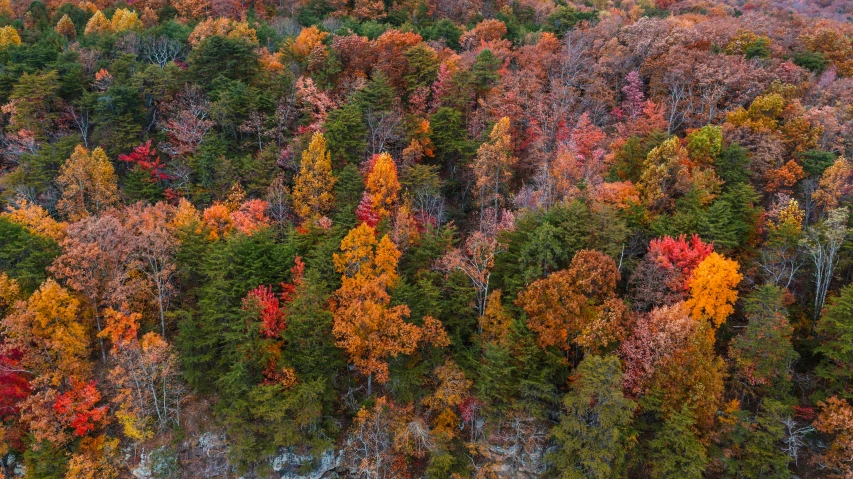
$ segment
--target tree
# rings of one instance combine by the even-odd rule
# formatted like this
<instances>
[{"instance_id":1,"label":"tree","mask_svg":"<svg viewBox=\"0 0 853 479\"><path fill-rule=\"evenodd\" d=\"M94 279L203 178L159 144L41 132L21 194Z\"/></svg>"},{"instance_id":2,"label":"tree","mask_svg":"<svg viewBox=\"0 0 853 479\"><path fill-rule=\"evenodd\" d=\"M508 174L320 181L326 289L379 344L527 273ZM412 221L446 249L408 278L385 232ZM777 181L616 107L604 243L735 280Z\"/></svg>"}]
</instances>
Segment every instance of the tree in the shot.
<instances>
[{"instance_id":1,"label":"tree","mask_svg":"<svg viewBox=\"0 0 853 479\"><path fill-rule=\"evenodd\" d=\"M334 254L334 262L337 271L342 274L342 285L335 294L332 306L334 317L333 333L337 340L337 345L346 351L355 367L363 374L368 376L368 394L372 393L372 381L375 374L378 383L386 383L389 378L387 358L414 352L422 338L428 341L433 338L424 337L429 325L426 319L424 329L404 321L410 312L407 305L390 306L389 291L395 288L399 279L396 269L400 254L386 234L377 242L375 229L363 223L348 233L341 243L341 253Z\"/></svg>"},{"instance_id":2,"label":"tree","mask_svg":"<svg viewBox=\"0 0 853 479\"><path fill-rule=\"evenodd\" d=\"M666 479L700 479L704 477L704 473L709 461L707 456L705 447L698 438L694 428L695 421L691 416L689 411L683 411L664 418L662 427L649 443L652 452L649 461L655 477Z\"/></svg>"},{"instance_id":3,"label":"tree","mask_svg":"<svg viewBox=\"0 0 853 479\"><path fill-rule=\"evenodd\" d=\"M161 334L165 339L166 331L166 312L168 303L174 292L173 279L175 272L175 256L177 252L178 241L169 227L169 222L174 212L173 208L162 202L152 205L145 205L140 202L130 207L125 211L126 227L130 237L130 260L126 267L132 276L133 272L140 272L146 277L150 285L150 291L156 301L161 323Z\"/></svg>"},{"instance_id":4,"label":"tree","mask_svg":"<svg viewBox=\"0 0 853 479\"><path fill-rule=\"evenodd\" d=\"M57 71L50 71L43 74L37 74L23 73L12 89L10 97L14 106L10 120L10 128L14 131L25 130L31 132L37 140L43 140L47 138L47 133L54 128L62 107L58 96L60 87L59 80L59 75ZM4 32L15 31L13 27L7 26L0 29Z\"/></svg>"},{"instance_id":5,"label":"tree","mask_svg":"<svg viewBox=\"0 0 853 479\"><path fill-rule=\"evenodd\" d=\"M107 309L106 314L106 326L99 336L109 339L112 346L110 353L113 366L109 373L110 380L118 392L112 401L120 407L116 414L126 436L140 442L149 438L156 432L178 423L180 406L185 398L185 391L178 366L177 356L169 345L156 333L150 332L138 338L140 314L119 310Z\"/></svg>"},{"instance_id":6,"label":"tree","mask_svg":"<svg viewBox=\"0 0 853 479\"><path fill-rule=\"evenodd\" d=\"M495 125L490 134L489 141L481 145L477 152L477 156L472 166L475 175L478 201L482 210L490 206L497 210L502 204L502 196L512 173L512 169L517 160L512 155L512 148L510 132L510 122L508 117L502 117Z\"/></svg>"},{"instance_id":7,"label":"tree","mask_svg":"<svg viewBox=\"0 0 853 479\"><path fill-rule=\"evenodd\" d=\"M622 395L622 373L617 356L598 356L592 355L585 358L577 368L577 379L563 401L564 412L560 422L552 432L559 444L559 453L551 456L562 478L614 478L623 477L625 473L625 461L630 445L629 428L632 422L635 403Z\"/></svg>"},{"instance_id":8,"label":"tree","mask_svg":"<svg viewBox=\"0 0 853 479\"><path fill-rule=\"evenodd\" d=\"M682 348L696 329L696 323L682 303L677 303L673 305L657 307L650 312L639 317L629 337L620 345L619 352L625 363L624 388L633 398L646 394L656 371L662 363L674 354L677 349Z\"/></svg>"},{"instance_id":9,"label":"tree","mask_svg":"<svg viewBox=\"0 0 853 479\"><path fill-rule=\"evenodd\" d=\"M489 342L502 343L506 340L512 320L511 315L505 311L501 301L501 290L494 290L489 295L486 306L485 313L478 319L479 333L484 341Z\"/></svg>"},{"instance_id":10,"label":"tree","mask_svg":"<svg viewBox=\"0 0 853 479\"><path fill-rule=\"evenodd\" d=\"M326 118L325 129L330 151L335 156L335 162L358 163L367 147L366 137L367 131L363 121L362 114L357 103L351 101L330 112Z\"/></svg>"},{"instance_id":11,"label":"tree","mask_svg":"<svg viewBox=\"0 0 853 479\"><path fill-rule=\"evenodd\" d=\"M840 290L838 296L832 299L817 324L816 329L822 340L816 350L823 355L823 360L817 369L818 375L829 383L828 389L845 397L853 397L853 392L851 388L853 377L851 370L853 366L853 347L851 341L853 335L853 287L847 286Z\"/></svg>"},{"instance_id":12,"label":"tree","mask_svg":"<svg viewBox=\"0 0 853 479\"><path fill-rule=\"evenodd\" d=\"M655 211L667 210L672 207L674 194L682 192L689 186L684 183L689 179L689 175L684 164L689 152L681 144L677 137L671 137L649 152L643 164L642 174L637 187L644 205Z\"/></svg>"},{"instance_id":13,"label":"tree","mask_svg":"<svg viewBox=\"0 0 853 479\"><path fill-rule=\"evenodd\" d=\"M842 478L849 475L850 467L850 458L853 453L853 410L846 400L832 396L824 402L817 403L823 409L814 424L815 428L819 431L830 436L833 440L826 452L819 457L820 463L829 469L829 477Z\"/></svg>"},{"instance_id":14,"label":"tree","mask_svg":"<svg viewBox=\"0 0 853 479\"><path fill-rule=\"evenodd\" d=\"M783 291L778 286L765 285L758 288L749 296L744 299L744 309L748 322L746 329L742 334L735 337L730 344L729 355L734 360L737 376L744 388L764 388L779 397L784 395L787 389L794 363L798 356L791 343L793 329L787 318L787 312L782 303Z\"/></svg>"},{"instance_id":15,"label":"tree","mask_svg":"<svg viewBox=\"0 0 853 479\"><path fill-rule=\"evenodd\" d=\"M65 280L70 288L83 294L87 300L98 332L102 332L102 310L126 299L139 283L128 281L126 266L131 254L131 238L128 231L114 215L103 215L99 217L88 217L68 227L67 236L62 242L63 252L49 268L57 277ZM101 342L101 356L105 358L105 350Z\"/></svg>"},{"instance_id":16,"label":"tree","mask_svg":"<svg viewBox=\"0 0 853 479\"><path fill-rule=\"evenodd\" d=\"M391 216L392 210L398 200L399 192L401 188L398 178L396 165L390 155L386 153L382 153L372 160L372 166L367 176L365 183L365 191L371 198L373 209L379 217L380 220Z\"/></svg>"},{"instance_id":17,"label":"tree","mask_svg":"<svg viewBox=\"0 0 853 479\"><path fill-rule=\"evenodd\" d=\"M685 304L691 311L691 315L698 320L709 319L714 328L719 328L734 310L733 306L737 298L737 287L743 277L738 271L739 267L738 263L714 252L705 258L696 268L693 273L693 278L690 284L691 297Z\"/></svg>"},{"instance_id":18,"label":"tree","mask_svg":"<svg viewBox=\"0 0 853 479\"><path fill-rule=\"evenodd\" d=\"M815 268L814 272L816 285L813 316L815 324L822 313L823 308L835 268L839 260L839 251L847 236L847 228L849 212L848 207L841 207L828 212L827 218L823 222L806 229L804 237L799 241L811 258Z\"/></svg>"},{"instance_id":19,"label":"tree","mask_svg":"<svg viewBox=\"0 0 853 479\"><path fill-rule=\"evenodd\" d=\"M58 22L55 27L55 31L67 39L72 40L76 37L76 29L74 24L70 17L66 13Z\"/></svg>"},{"instance_id":20,"label":"tree","mask_svg":"<svg viewBox=\"0 0 853 479\"><path fill-rule=\"evenodd\" d=\"M322 133L316 132L312 137L308 149L303 152L299 172L295 178L292 195L294 204L294 211L305 221L315 221L326 214L331 208L333 204L333 191L336 180L332 175L330 154L326 149L326 141Z\"/></svg>"},{"instance_id":21,"label":"tree","mask_svg":"<svg viewBox=\"0 0 853 479\"><path fill-rule=\"evenodd\" d=\"M10 314L2 319L2 329L6 340L4 345L16 348L23 353L19 363L38 379L38 384L57 386L70 377L85 378L90 375L91 366L88 360L90 341L87 327L80 320L80 303L70 292L50 278L26 300L17 302Z\"/></svg>"},{"instance_id":22,"label":"tree","mask_svg":"<svg viewBox=\"0 0 853 479\"><path fill-rule=\"evenodd\" d=\"M84 35L116 33L115 27L99 9L89 20L85 28Z\"/></svg>"},{"instance_id":23,"label":"tree","mask_svg":"<svg viewBox=\"0 0 853 479\"><path fill-rule=\"evenodd\" d=\"M67 427L73 429L73 435L77 437L83 437L102 425L106 421L107 406L96 406L102 397L96 386L95 381L84 382L72 377L71 382L71 388L57 397L53 407L61 422Z\"/></svg>"},{"instance_id":24,"label":"tree","mask_svg":"<svg viewBox=\"0 0 853 479\"><path fill-rule=\"evenodd\" d=\"M349 433L349 439L343 453L343 462L351 467L358 479L388 479L407 476L406 465L399 448L399 440L404 438L405 428L411 416L411 409L398 406L383 396L377 399L372 408L362 407L357 414Z\"/></svg>"},{"instance_id":25,"label":"tree","mask_svg":"<svg viewBox=\"0 0 853 479\"><path fill-rule=\"evenodd\" d=\"M21 45L21 40L20 36L17 31L13 26L5 26L0 28L0 50L3 50L11 46Z\"/></svg>"},{"instance_id":26,"label":"tree","mask_svg":"<svg viewBox=\"0 0 853 479\"><path fill-rule=\"evenodd\" d=\"M99 213L114 205L118 202L117 180L112 164L107 157L104 151L99 147L90 153L87 149L78 145L70 158L63 163L56 180L62 192L62 196L56 207L72 221L78 220L90 215Z\"/></svg>"},{"instance_id":27,"label":"tree","mask_svg":"<svg viewBox=\"0 0 853 479\"><path fill-rule=\"evenodd\" d=\"M496 238L487 236L483 232L475 231L465 241L463 248L456 248L448 252L440 261L440 265L445 272L461 271L469 278L477 293L476 308L479 316L485 314L487 302L490 293L489 288L491 276L491 270L494 265L494 257L506 249Z\"/></svg>"},{"instance_id":28,"label":"tree","mask_svg":"<svg viewBox=\"0 0 853 479\"><path fill-rule=\"evenodd\" d=\"M143 23L139 20L137 11L130 11L129 9L119 8L114 13L111 21L116 32L121 32L129 30L139 30L143 28Z\"/></svg>"},{"instance_id":29,"label":"tree","mask_svg":"<svg viewBox=\"0 0 853 479\"><path fill-rule=\"evenodd\" d=\"M45 278L45 270L60 252L58 245L51 239L31 233L28 229L21 225L10 221L8 217L0 217L0 241L4 245L0 250L0 269L16 280L23 290L29 292L37 288Z\"/></svg>"},{"instance_id":30,"label":"tree","mask_svg":"<svg viewBox=\"0 0 853 479\"><path fill-rule=\"evenodd\" d=\"M698 265L713 252L713 245L702 241L695 233L689 241L684 234L675 239L668 236L652 240L649 245L648 255L666 269L677 269L680 274L683 289L688 290L693 276L693 272Z\"/></svg>"},{"instance_id":31,"label":"tree","mask_svg":"<svg viewBox=\"0 0 853 479\"><path fill-rule=\"evenodd\" d=\"M516 302L526 313L528 327L537 334L538 343L543 347L557 346L568 353L573 345L579 346L588 351L597 351L622 338L625 333L624 326L626 311L625 304L615 296L615 289L620 276L614 261L602 253L592 250L582 250L575 255L567 269L553 273L544 279L535 281L520 293Z\"/></svg>"},{"instance_id":32,"label":"tree","mask_svg":"<svg viewBox=\"0 0 853 479\"><path fill-rule=\"evenodd\" d=\"M853 188L853 184L851 181L851 175L853 175L853 169L848 161L840 156L833 164L824 171L819 183L819 189L812 194L812 199L818 207L828 211L839 207L842 199L850 193Z\"/></svg>"},{"instance_id":33,"label":"tree","mask_svg":"<svg viewBox=\"0 0 853 479\"><path fill-rule=\"evenodd\" d=\"M63 222L58 222L52 218L46 210L37 204L25 200L21 200L17 207L11 206L8 212L0 214L0 217L7 219L12 222L25 227L34 234L60 242L64 237L67 224Z\"/></svg>"}]
</instances>

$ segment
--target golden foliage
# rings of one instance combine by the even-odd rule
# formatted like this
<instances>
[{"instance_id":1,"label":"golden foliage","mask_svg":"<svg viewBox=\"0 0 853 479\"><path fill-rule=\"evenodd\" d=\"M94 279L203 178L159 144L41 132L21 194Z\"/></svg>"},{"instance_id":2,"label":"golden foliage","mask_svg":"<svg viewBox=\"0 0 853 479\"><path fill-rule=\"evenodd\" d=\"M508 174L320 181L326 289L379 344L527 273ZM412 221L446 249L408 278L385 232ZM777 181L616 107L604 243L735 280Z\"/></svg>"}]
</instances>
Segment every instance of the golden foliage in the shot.
<instances>
[{"instance_id":1,"label":"golden foliage","mask_svg":"<svg viewBox=\"0 0 853 479\"><path fill-rule=\"evenodd\" d=\"M365 186L367 192L371 197L373 209L379 215L380 219L387 218L391 215L392 210L397 201L401 186L398 179L397 168L395 162L388 153L383 153L376 157L373 167L367 178Z\"/></svg>"},{"instance_id":2,"label":"golden foliage","mask_svg":"<svg viewBox=\"0 0 853 479\"><path fill-rule=\"evenodd\" d=\"M734 310L733 306L738 296L737 287L743 276L738 272L739 266L736 261L727 259L714 251L707 257L694 269L690 287L691 298L685 303L695 320L710 320L716 329L720 326Z\"/></svg>"},{"instance_id":3,"label":"golden foliage","mask_svg":"<svg viewBox=\"0 0 853 479\"><path fill-rule=\"evenodd\" d=\"M116 32L119 32L131 30L137 30L143 28L143 24L139 18L137 12L121 8L116 10L111 20L111 22Z\"/></svg>"},{"instance_id":4,"label":"golden foliage","mask_svg":"<svg viewBox=\"0 0 853 479\"><path fill-rule=\"evenodd\" d=\"M239 22L226 18L208 18L198 24L189 37L188 42L193 47L198 46L204 39L214 36L221 36L233 39L244 39L249 43L257 46L258 42L256 30L250 27L247 22Z\"/></svg>"},{"instance_id":5,"label":"golden foliage","mask_svg":"<svg viewBox=\"0 0 853 479\"><path fill-rule=\"evenodd\" d=\"M21 44L21 39L17 31L14 27L10 26L0 27L0 50L4 49L9 46Z\"/></svg>"},{"instance_id":6,"label":"golden foliage","mask_svg":"<svg viewBox=\"0 0 853 479\"><path fill-rule=\"evenodd\" d=\"M103 435L96 437L87 437L82 440L76 452L71 456L66 474L64 479L117 479L121 474L119 467L122 462L121 451L119 447L119 439Z\"/></svg>"},{"instance_id":7,"label":"golden foliage","mask_svg":"<svg viewBox=\"0 0 853 479\"><path fill-rule=\"evenodd\" d=\"M115 33L116 31L115 27L99 9L89 20L84 31L84 35L97 34Z\"/></svg>"},{"instance_id":8,"label":"golden foliage","mask_svg":"<svg viewBox=\"0 0 853 479\"><path fill-rule=\"evenodd\" d=\"M57 209L64 214L72 222L100 212L118 203L117 178L112 164L100 146L91 152L79 144L75 149L70 158L65 161L60 169L57 182L63 195L57 204Z\"/></svg>"},{"instance_id":9,"label":"golden foliage","mask_svg":"<svg viewBox=\"0 0 853 479\"><path fill-rule=\"evenodd\" d=\"M288 54L294 59L298 61L305 61L312 53L317 48L323 48L323 44L329 33L320 31L317 27L313 25L302 29L296 38L285 42L283 49Z\"/></svg>"},{"instance_id":10,"label":"golden foliage","mask_svg":"<svg viewBox=\"0 0 853 479\"><path fill-rule=\"evenodd\" d=\"M27 345L26 354L22 362L25 367L52 385L58 385L68 377L84 378L89 376L90 366L87 360L90 342L88 328L80 321L81 311L79 300L52 279L48 279L44 284L25 301L18 301L12 311L2 322L4 333L12 344Z\"/></svg>"},{"instance_id":11,"label":"golden foliage","mask_svg":"<svg viewBox=\"0 0 853 479\"><path fill-rule=\"evenodd\" d=\"M501 301L501 290L494 290L488 297L485 313L478 320L483 341L498 343L502 343L506 338L512 318L505 310Z\"/></svg>"},{"instance_id":12,"label":"golden foliage","mask_svg":"<svg viewBox=\"0 0 853 479\"><path fill-rule=\"evenodd\" d=\"M853 169L848 161L842 157L839 157L834 164L825 170L820 180L818 190L812 194L812 198L817 205L827 210L834 209L840 206L840 199L851 191L851 174L853 174Z\"/></svg>"},{"instance_id":13,"label":"golden foliage","mask_svg":"<svg viewBox=\"0 0 853 479\"><path fill-rule=\"evenodd\" d=\"M322 133L316 132L312 137L308 149L303 152L299 172L295 178L292 196L294 211L304 221L315 220L325 215L331 208L333 204L333 190L336 180L332 173L330 154L326 148L326 142Z\"/></svg>"},{"instance_id":14,"label":"golden foliage","mask_svg":"<svg viewBox=\"0 0 853 479\"><path fill-rule=\"evenodd\" d=\"M0 215L0 216L25 227L34 234L50 238L58 242L64 238L67 225L65 222L58 222L52 218L46 210L39 205L23 199L18 207L10 207L9 211Z\"/></svg>"}]
</instances>

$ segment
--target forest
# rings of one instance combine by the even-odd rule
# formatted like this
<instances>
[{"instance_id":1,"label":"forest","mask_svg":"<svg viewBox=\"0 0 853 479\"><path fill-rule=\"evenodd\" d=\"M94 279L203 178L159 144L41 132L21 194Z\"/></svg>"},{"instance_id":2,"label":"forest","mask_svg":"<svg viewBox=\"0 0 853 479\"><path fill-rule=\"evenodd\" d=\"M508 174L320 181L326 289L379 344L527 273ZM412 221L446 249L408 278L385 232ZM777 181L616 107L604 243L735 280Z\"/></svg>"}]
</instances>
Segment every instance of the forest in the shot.
<instances>
[{"instance_id":1,"label":"forest","mask_svg":"<svg viewBox=\"0 0 853 479\"><path fill-rule=\"evenodd\" d=\"M305 0L0 0L0 479L236 478L249 479L644 479L853 479L853 230L853 5L840 0Z\"/></svg>"}]
</instances>

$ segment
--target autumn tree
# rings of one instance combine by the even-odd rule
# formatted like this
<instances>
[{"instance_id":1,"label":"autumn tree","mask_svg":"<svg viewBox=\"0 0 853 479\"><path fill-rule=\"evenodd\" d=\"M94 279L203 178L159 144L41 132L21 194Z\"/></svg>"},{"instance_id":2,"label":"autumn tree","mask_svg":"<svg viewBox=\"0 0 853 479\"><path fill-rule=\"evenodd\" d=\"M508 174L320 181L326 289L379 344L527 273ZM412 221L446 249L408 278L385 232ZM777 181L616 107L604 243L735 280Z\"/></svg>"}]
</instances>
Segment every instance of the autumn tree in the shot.
<instances>
[{"instance_id":1,"label":"autumn tree","mask_svg":"<svg viewBox=\"0 0 853 479\"><path fill-rule=\"evenodd\" d=\"M517 160L512 155L512 140L510 134L510 122L508 117L502 117L495 125L490 134L489 140L481 145L477 152L476 158L472 165L476 180L477 196L481 210L490 206L497 210L502 204L502 199L508 182L512 174L512 169Z\"/></svg>"},{"instance_id":2,"label":"autumn tree","mask_svg":"<svg viewBox=\"0 0 853 479\"><path fill-rule=\"evenodd\" d=\"M58 222L50 216L46 210L38 204L22 199L17 206L10 206L8 212L0 214L0 216L25 227L34 234L46 237L59 242L65 237L65 230L68 225L63 222Z\"/></svg>"},{"instance_id":3,"label":"autumn tree","mask_svg":"<svg viewBox=\"0 0 853 479\"><path fill-rule=\"evenodd\" d=\"M398 178L397 169L396 165L390 155L385 152L372 159L372 165L367 176L365 183L365 191L370 196L373 209L379 217L381 219L390 217L394 206L396 205L401 187Z\"/></svg>"},{"instance_id":4,"label":"autumn tree","mask_svg":"<svg viewBox=\"0 0 853 479\"><path fill-rule=\"evenodd\" d=\"M115 33L116 31L115 27L99 9L89 20L85 28L84 35Z\"/></svg>"},{"instance_id":5,"label":"autumn tree","mask_svg":"<svg viewBox=\"0 0 853 479\"><path fill-rule=\"evenodd\" d=\"M623 396L622 389L622 373L619 360L616 356L598 356L592 355L585 358L578 366L576 379L571 390L563 399L564 412L560 422L553 430L553 434L559 444L559 452L550 456L562 478L616 478L625 476L627 452L630 446L628 429L631 425L635 403Z\"/></svg>"},{"instance_id":6,"label":"autumn tree","mask_svg":"<svg viewBox=\"0 0 853 479\"><path fill-rule=\"evenodd\" d=\"M399 279L396 269L400 254L386 234L377 242L375 229L363 223L351 231L341 242L341 253L334 254L334 262L337 271L342 274L342 284L336 293L332 307L334 315L333 333L337 339L337 345L346 351L351 361L360 372L368 376L368 394L370 394L374 374L378 382L385 383L389 378L387 358L403 354L412 354L421 340L432 341L423 333L429 329L426 318L424 329L405 321L410 312L406 305L390 306L390 291L395 288Z\"/></svg>"},{"instance_id":7,"label":"autumn tree","mask_svg":"<svg viewBox=\"0 0 853 479\"><path fill-rule=\"evenodd\" d=\"M103 322L102 311L130 296L138 282L128 280L126 266L131 254L131 239L127 230L117 217L105 214L99 217L88 217L68 227L66 237L62 243L63 252L49 268L59 278L65 280L68 287L81 293L86 299L98 332L102 331ZM106 355L105 350L101 343L102 356Z\"/></svg>"},{"instance_id":8,"label":"autumn tree","mask_svg":"<svg viewBox=\"0 0 853 479\"><path fill-rule=\"evenodd\" d=\"M399 441L406 438L406 427L412 415L411 408L400 407L384 396L377 399L372 408L362 407L357 414L348 434L349 438L343 452L343 462L352 468L355 477L362 479L390 479L396 477L405 477L408 473L403 452Z\"/></svg>"},{"instance_id":9,"label":"autumn tree","mask_svg":"<svg viewBox=\"0 0 853 479\"><path fill-rule=\"evenodd\" d=\"M698 320L710 320L714 328L719 328L734 310L734 304L737 299L737 287L743 276L738 272L739 266L736 261L727 259L721 255L714 252L699 263L693 273L693 278L690 284L690 291L691 297L685 304L691 311L691 315Z\"/></svg>"},{"instance_id":10,"label":"autumn tree","mask_svg":"<svg viewBox=\"0 0 853 479\"><path fill-rule=\"evenodd\" d=\"M178 242L169 225L173 211L172 207L162 202L155 205L146 205L138 203L130 207L124 212L126 220L125 227L129 235L130 247L129 261L126 266L129 276L137 272L145 276L149 284L151 293L157 305L161 327L161 336L166 337L166 312L168 303L174 292L173 278L176 272L175 264Z\"/></svg>"},{"instance_id":11,"label":"autumn tree","mask_svg":"<svg viewBox=\"0 0 853 479\"><path fill-rule=\"evenodd\" d=\"M642 174L637 186L643 204L654 211L666 210L672 207L676 193L685 191L688 187L689 175L683 162L688 156L688 152L681 144L677 137L672 137L650 151L643 164Z\"/></svg>"},{"instance_id":12,"label":"autumn tree","mask_svg":"<svg viewBox=\"0 0 853 479\"><path fill-rule=\"evenodd\" d=\"M3 50L10 46L15 46L21 44L21 40L20 36L14 26L9 25L9 26L0 27L0 50Z\"/></svg>"},{"instance_id":13,"label":"autumn tree","mask_svg":"<svg viewBox=\"0 0 853 479\"><path fill-rule=\"evenodd\" d=\"M76 36L76 30L75 26L69 16L66 13L58 22L55 27L55 31L67 39L74 39Z\"/></svg>"},{"instance_id":14,"label":"autumn tree","mask_svg":"<svg viewBox=\"0 0 853 479\"><path fill-rule=\"evenodd\" d=\"M828 477L837 478L842 478L850 474L850 458L853 453L853 409L846 400L834 396L829 398L824 402L819 403L822 409L814 424L815 428L831 438L831 443L827 449L818 459L819 463L828 469Z\"/></svg>"},{"instance_id":15,"label":"autumn tree","mask_svg":"<svg viewBox=\"0 0 853 479\"><path fill-rule=\"evenodd\" d=\"M484 341L501 343L505 341L508 334L512 317L505 309L501 301L501 290L494 290L489 295L486 306L485 313L479 318L478 323L479 333Z\"/></svg>"},{"instance_id":16,"label":"autumn tree","mask_svg":"<svg viewBox=\"0 0 853 479\"><path fill-rule=\"evenodd\" d=\"M526 313L528 327L537 334L538 342L542 347L556 346L568 353L574 344L588 351L597 351L622 338L626 316L626 308L623 302L615 296L615 288L620 276L614 261L602 253L592 250L582 250L575 255L567 269L553 273L547 277L532 283L520 293L516 302Z\"/></svg>"},{"instance_id":17,"label":"autumn tree","mask_svg":"<svg viewBox=\"0 0 853 479\"><path fill-rule=\"evenodd\" d=\"M91 368L88 358L90 343L89 330L81 320L81 309L79 300L66 289L51 279L49 279L25 301L17 302L10 314L2 320L3 333L6 339L4 346L16 347L22 352L21 365L39 378L39 384L57 386L70 377L85 378L89 376Z\"/></svg>"},{"instance_id":18,"label":"autumn tree","mask_svg":"<svg viewBox=\"0 0 853 479\"><path fill-rule=\"evenodd\" d=\"M850 194L853 189L853 169L848 161L841 156L828 168L824 172L820 180L818 189L812 195L812 199L818 207L826 211L838 208L843 198Z\"/></svg>"},{"instance_id":19,"label":"autumn tree","mask_svg":"<svg viewBox=\"0 0 853 479\"><path fill-rule=\"evenodd\" d=\"M106 314L106 327L99 335L108 339L112 345L110 355L113 366L109 373L109 377L118 392L112 401L120 407L115 413L127 437L140 442L152 436L155 431L161 430L173 424L177 424L181 402L185 399L185 389L181 380L176 354L160 335L150 332L139 337L141 314L120 310L107 309Z\"/></svg>"},{"instance_id":20,"label":"autumn tree","mask_svg":"<svg viewBox=\"0 0 853 479\"><path fill-rule=\"evenodd\" d=\"M295 212L305 221L318 219L331 209L333 201L333 190L336 179L332 175L330 154L326 148L326 141L322 133L316 132L312 137L308 149L303 152L299 172L295 178L292 194Z\"/></svg>"},{"instance_id":21,"label":"autumn tree","mask_svg":"<svg viewBox=\"0 0 853 479\"><path fill-rule=\"evenodd\" d=\"M71 156L60 168L59 175L56 180L62 192L62 196L56 207L72 221L78 220L92 214L98 214L118 202L118 194L116 182L116 177L112 164L103 150L99 147L90 152L82 146L77 146Z\"/></svg>"}]
</instances>

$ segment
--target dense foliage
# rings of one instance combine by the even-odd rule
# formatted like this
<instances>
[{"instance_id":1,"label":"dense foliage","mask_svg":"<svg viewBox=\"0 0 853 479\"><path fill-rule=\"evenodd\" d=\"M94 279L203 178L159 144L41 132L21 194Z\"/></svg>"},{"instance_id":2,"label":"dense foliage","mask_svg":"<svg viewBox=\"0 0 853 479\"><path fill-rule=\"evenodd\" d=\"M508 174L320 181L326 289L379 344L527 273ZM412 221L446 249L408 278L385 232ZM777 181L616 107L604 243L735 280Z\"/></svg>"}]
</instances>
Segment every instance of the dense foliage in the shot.
<instances>
[{"instance_id":1,"label":"dense foliage","mask_svg":"<svg viewBox=\"0 0 853 479\"><path fill-rule=\"evenodd\" d=\"M849 7L840 1L782 4L704 0L135 0L0 0L0 478L279 477L282 473L355 478L853 478L853 245L849 231L853 180L853 29Z\"/></svg>"}]
</instances>

